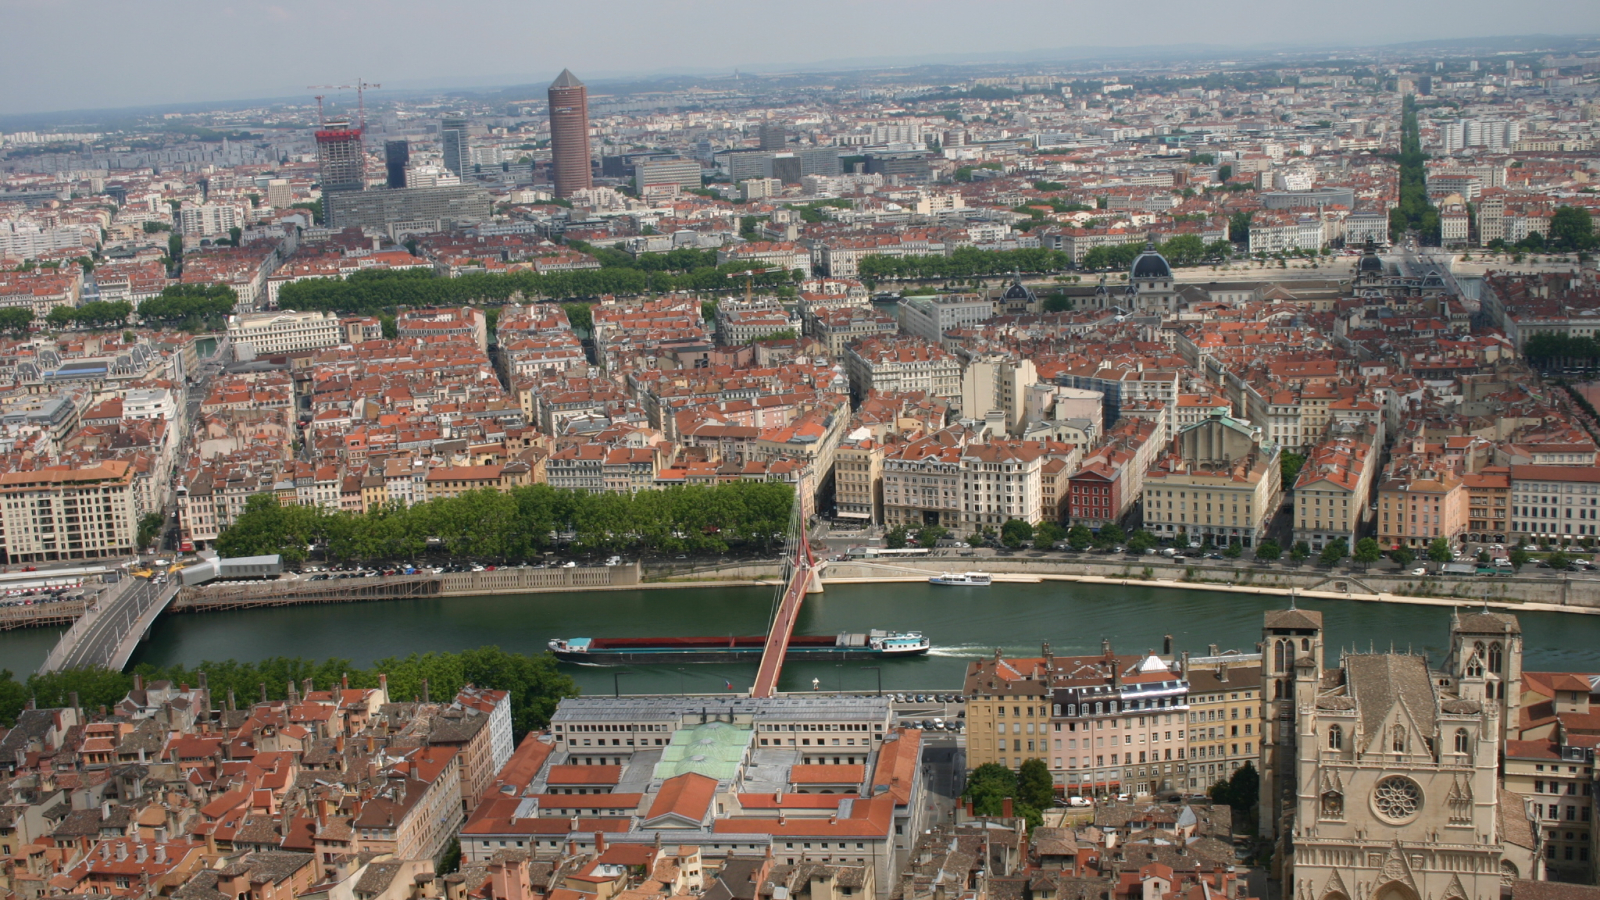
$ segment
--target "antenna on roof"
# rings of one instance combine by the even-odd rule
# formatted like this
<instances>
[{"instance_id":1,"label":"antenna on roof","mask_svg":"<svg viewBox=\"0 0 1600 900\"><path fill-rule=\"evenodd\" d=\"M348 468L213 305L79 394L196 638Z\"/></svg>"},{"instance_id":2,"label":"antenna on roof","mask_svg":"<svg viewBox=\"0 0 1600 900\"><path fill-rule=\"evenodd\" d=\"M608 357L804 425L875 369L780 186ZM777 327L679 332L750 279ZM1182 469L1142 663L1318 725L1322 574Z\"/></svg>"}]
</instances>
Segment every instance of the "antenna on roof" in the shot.
<instances>
[{"instance_id":1,"label":"antenna on roof","mask_svg":"<svg viewBox=\"0 0 1600 900\"><path fill-rule=\"evenodd\" d=\"M1297 594L1295 589L1291 589L1290 602L1289 611L1296 611L1297 607L1296 603L1297 599Z\"/></svg>"}]
</instances>

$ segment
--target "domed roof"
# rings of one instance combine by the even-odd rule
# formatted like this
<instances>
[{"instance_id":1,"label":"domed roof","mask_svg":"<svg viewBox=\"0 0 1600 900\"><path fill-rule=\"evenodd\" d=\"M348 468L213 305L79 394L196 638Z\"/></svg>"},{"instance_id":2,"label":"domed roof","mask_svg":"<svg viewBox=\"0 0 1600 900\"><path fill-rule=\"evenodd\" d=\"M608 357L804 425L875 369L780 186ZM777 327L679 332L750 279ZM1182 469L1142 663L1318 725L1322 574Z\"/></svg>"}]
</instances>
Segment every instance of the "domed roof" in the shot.
<instances>
[{"instance_id":1,"label":"domed roof","mask_svg":"<svg viewBox=\"0 0 1600 900\"><path fill-rule=\"evenodd\" d=\"M1155 250L1153 246L1148 246L1146 250L1135 259L1131 272L1131 279L1152 279L1169 280L1173 277L1170 266L1161 254Z\"/></svg>"},{"instance_id":2,"label":"domed roof","mask_svg":"<svg viewBox=\"0 0 1600 900\"><path fill-rule=\"evenodd\" d=\"M1384 270L1384 266L1380 257L1372 253L1367 253L1360 258L1358 266L1358 271L1362 273L1370 272L1382 274Z\"/></svg>"}]
</instances>

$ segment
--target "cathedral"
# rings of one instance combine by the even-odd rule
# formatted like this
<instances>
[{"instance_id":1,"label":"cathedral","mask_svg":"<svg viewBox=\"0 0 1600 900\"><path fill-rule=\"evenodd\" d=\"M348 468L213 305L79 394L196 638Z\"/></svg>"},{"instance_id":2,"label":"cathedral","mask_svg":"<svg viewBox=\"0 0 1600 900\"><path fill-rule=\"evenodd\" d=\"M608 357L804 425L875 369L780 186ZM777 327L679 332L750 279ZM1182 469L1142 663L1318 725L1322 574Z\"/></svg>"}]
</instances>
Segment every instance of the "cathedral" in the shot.
<instances>
[{"instance_id":1,"label":"cathedral","mask_svg":"<svg viewBox=\"0 0 1600 900\"><path fill-rule=\"evenodd\" d=\"M1441 669L1432 669L1425 654L1341 651L1337 667L1324 668L1321 613L1292 609L1268 612L1264 624L1263 665L1268 731L1262 750L1261 815L1264 834L1277 836L1285 898L1296 900L1499 900L1513 879L1537 877L1536 848L1508 840L1507 834L1526 834L1526 810L1514 794L1502 806L1498 772L1505 717L1513 715L1520 690L1521 633L1514 616L1485 612L1451 616L1450 650Z\"/></svg>"}]
</instances>

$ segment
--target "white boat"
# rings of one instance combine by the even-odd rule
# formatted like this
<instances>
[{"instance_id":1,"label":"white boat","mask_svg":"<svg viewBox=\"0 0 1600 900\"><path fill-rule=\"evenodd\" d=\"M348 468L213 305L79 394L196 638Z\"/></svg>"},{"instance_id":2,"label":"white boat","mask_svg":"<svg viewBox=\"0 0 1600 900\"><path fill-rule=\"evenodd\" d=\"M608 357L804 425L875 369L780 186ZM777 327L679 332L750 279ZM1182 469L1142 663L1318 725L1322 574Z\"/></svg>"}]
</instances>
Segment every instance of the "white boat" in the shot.
<instances>
[{"instance_id":1,"label":"white boat","mask_svg":"<svg viewBox=\"0 0 1600 900\"><path fill-rule=\"evenodd\" d=\"M964 573L945 573L929 578L929 583L934 585L955 586L980 586L985 587L991 584L992 579L989 574L982 572L968 572Z\"/></svg>"}]
</instances>

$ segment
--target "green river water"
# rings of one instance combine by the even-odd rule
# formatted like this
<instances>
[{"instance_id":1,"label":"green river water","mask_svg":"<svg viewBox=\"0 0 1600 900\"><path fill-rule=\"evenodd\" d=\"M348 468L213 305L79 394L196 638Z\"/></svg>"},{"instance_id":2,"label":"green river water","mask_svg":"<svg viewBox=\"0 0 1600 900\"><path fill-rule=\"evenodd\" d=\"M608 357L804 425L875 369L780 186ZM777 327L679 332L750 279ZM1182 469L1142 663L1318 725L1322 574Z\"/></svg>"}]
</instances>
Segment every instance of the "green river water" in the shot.
<instances>
[{"instance_id":1,"label":"green river water","mask_svg":"<svg viewBox=\"0 0 1600 900\"><path fill-rule=\"evenodd\" d=\"M522 652L539 652L552 637L690 636L761 634L771 613L773 593L767 588L689 589L568 593L340 604L163 616L133 659L157 664L282 655L349 658L359 666L381 657L492 644ZM883 661L881 672L884 689L957 690L968 660L1001 648L1007 653L1036 655L1046 639L1058 655L1097 654L1105 637L1122 653L1161 648L1164 635L1173 635L1175 651L1203 655L1210 644L1251 652L1259 639L1263 611L1287 605L1284 598L1179 589L1063 584L998 584L988 589L902 584L838 585L805 599L796 633L827 634L876 628L923 631L934 645L929 656ZM1447 643L1449 611L1443 607L1302 600L1301 607L1323 611L1332 665L1340 647L1415 649L1439 660ZM748 690L756 667L753 663L631 667L617 680L606 667L564 665L586 692L664 693ZM1524 612L1525 667L1531 670L1600 671L1600 616ZM781 688L807 691L816 677L822 690L874 690L876 674L855 661L795 663L785 668ZM21 674L35 669L57 637L57 629L0 633L0 666Z\"/></svg>"}]
</instances>

